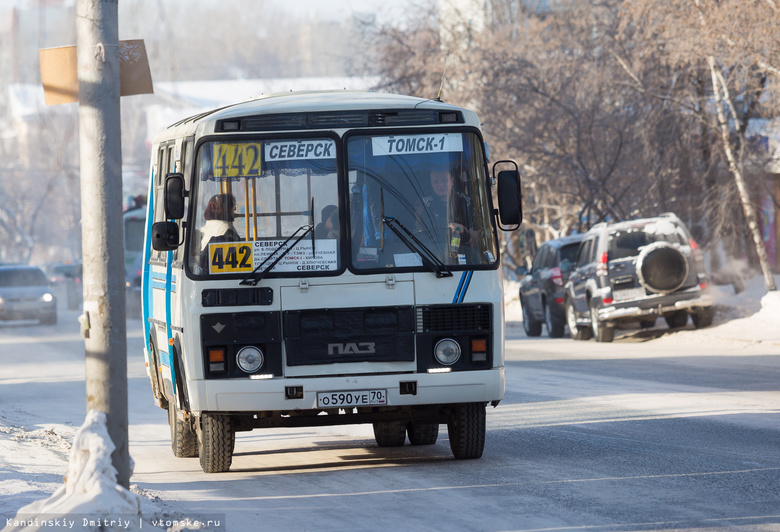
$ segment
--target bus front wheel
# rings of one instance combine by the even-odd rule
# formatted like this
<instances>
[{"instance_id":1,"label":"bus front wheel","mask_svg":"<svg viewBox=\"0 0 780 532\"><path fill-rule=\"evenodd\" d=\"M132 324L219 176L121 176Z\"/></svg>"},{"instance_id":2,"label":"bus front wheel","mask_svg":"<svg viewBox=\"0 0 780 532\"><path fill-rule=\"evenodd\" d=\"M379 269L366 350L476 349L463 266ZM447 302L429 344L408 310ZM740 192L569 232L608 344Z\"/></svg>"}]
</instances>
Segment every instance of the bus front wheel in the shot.
<instances>
[{"instance_id":1,"label":"bus front wheel","mask_svg":"<svg viewBox=\"0 0 780 532\"><path fill-rule=\"evenodd\" d=\"M454 405L448 420L448 432L452 453L456 459L474 459L482 457L484 447L486 426L486 412L484 403L467 403Z\"/></svg>"},{"instance_id":2,"label":"bus front wheel","mask_svg":"<svg viewBox=\"0 0 780 532\"><path fill-rule=\"evenodd\" d=\"M174 456L181 458L195 457L198 456L198 446L197 437L189 422L183 419L179 419L178 397L174 397L168 403L168 419L171 435L171 445Z\"/></svg>"},{"instance_id":3,"label":"bus front wheel","mask_svg":"<svg viewBox=\"0 0 780 532\"><path fill-rule=\"evenodd\" d=\"M230 417L226 415L203 413L200 418L198 437L198 452L202 469L206 473L215 473L228 471L231 465L235 442L235 434Z\"/></svg>"}]
</instances>

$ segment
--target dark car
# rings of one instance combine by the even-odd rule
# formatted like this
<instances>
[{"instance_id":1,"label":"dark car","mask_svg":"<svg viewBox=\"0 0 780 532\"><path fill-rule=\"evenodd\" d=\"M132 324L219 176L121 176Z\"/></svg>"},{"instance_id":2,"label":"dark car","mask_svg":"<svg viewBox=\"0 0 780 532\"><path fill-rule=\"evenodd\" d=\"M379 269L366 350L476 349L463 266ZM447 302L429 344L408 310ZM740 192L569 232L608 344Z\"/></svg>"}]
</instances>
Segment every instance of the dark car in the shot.
<instances>
[{"instance_id":1,"label":"dark car","mask_svg":"<svg viewBox=\"0 0 780 532\"><path fill-rule=\"evenodd\" d=\"M56 264L50 268L50 274L49 278L52 285L62 286L65 292L65 297L67 308L72 310L81 307L83 298L82 269L82 265L79 261L74 263L62 263Z\"/></svg>"},{"instance_id":2,"label":"dark car","mask_svg":"<svg viewBox=\"0 0 780 532\"><path fill-rule=\"evenodd\" d=\"M671 329L685 326L690 315L696 328L709 326L713 320L713 300L709 290L709 278L705 270L701 252L683 222L675 214L667 213L658 217L641 219L609 224L601 223L594 226L586 233L578 254L575 267L566 285L565 297L566 317L571 336L575 339L587 339L593 336L597 341L608 342L613 341L615 329L637 323L644 328L653 327L658 317L663 317Z\"/></svg>"},{"instance_id":3,"label":"dark car","mask_svg":"<svg viewBox=\"0 0 780 532\"><path fill-rule=\"evenodd\" d=\"M525 331L528 336L537 336L541 334L542 324L546 325L548 335L555 338L563 336L565 331L564 286L569 276L581 242L584 237L581 233L545 242L540 246L532 265L531 270L527 272L524 267L518 268L518 275L525 275L521 278L519 293Z\"/></svg>"},{"instance_id":4,"label":"dark car","mask_svg":"<svg viewBox=\"0 0 780 532\"><path fill-rule=\"evenodd\" d=\"M42 270L36 267L19 265L0 266L0 319L6 320L21 319L37 319L43 324L57 324L57 302L48 279Z\"/></svg>"},{"instance_id":5,"label":"dark car","mask_svg":"<svg viewBox=\"0 0 780 532\"><path fill-rule=\"evenodd\" d=\"M142 286L143 253L138 253L129 268L127 268L125 277L126 283L126 312L128 318L141 318L142 302L141 296Z\"/></svg>"}]
</instances>

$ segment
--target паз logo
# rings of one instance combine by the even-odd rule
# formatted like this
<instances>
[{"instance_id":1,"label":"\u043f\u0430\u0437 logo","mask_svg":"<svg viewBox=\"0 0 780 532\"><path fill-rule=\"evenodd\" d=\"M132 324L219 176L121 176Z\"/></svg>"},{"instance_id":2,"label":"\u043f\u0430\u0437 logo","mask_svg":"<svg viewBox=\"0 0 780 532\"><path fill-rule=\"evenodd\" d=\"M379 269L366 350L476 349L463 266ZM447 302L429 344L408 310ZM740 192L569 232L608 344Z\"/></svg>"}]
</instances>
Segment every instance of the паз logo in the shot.
<instances>
[{"instance_id":1,"label":"\u043f\u0430\u0437 logo","mask_svg":"<svg viewBox=\"0 0 780 532\"><path fill-rule=\"evenodd\" d=\"M375 342L361 342L359 343L348 343L344 344L340 343L336 343L328 344L328 355L360 354L368 354L375 353Z\"/></svg>"}]
</instances>

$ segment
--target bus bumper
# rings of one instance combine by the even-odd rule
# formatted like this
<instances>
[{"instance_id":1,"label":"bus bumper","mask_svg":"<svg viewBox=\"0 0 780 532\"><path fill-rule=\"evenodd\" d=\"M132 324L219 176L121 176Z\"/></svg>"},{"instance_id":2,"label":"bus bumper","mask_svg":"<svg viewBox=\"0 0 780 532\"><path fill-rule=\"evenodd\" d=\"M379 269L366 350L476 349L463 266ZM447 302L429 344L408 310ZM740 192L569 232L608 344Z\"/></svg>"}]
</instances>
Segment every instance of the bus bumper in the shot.
<instances>
[{"instance_id":1,"label":"bus bumper","mask_svg":"<svg viewBox=\"0 0 780 532\"><path fill-rule=\"evenodd\" d=\"M398 374L390 375L327 377L314 380L305 378L281 378L262 380L236 379L188 381L191 392L190 411L196 414L201 412L252 413L326 409L318 403L318 392L348 392L386 390L387 402L384 406L442 405L459 403L496 402L504 398L505 386L505 369L501 367L488 370L467 372Z\"/></svg>"}]
</instances>

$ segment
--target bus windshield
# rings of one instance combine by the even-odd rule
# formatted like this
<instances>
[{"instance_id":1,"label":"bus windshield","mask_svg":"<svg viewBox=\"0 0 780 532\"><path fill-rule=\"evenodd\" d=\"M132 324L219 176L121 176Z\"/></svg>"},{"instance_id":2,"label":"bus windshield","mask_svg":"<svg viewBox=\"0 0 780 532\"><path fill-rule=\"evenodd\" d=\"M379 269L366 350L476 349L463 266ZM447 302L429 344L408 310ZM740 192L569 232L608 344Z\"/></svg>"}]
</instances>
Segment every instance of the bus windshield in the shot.
<instances>
[{"instance_id":1,"label":"bus windshield","mask_svg":"<svg viewBox=\"0 0 780 532\"><path fill-rule=\"evenodd\" d=\"M451 133L434 132L409 135L356 135L348 138L347 149L353 268L359 270L386 270L394 268L421 268L426 255L447 266L474 266L494 264L497 254L491 224L490 209L481 143L477 135L470 133Z\"/></svg>"},{"instance_id":2,"label":"bus windshield","mask_svg":"<svg viewBox=\"0 0 780 532\"><path fill-rule=\"evenodd\" d=\"M342 147L334 138L322 137L208 141L198 147L192 198L194 203L189 260L190 270L199 275L239 274L259 270L273 274L336 274L348 266L357 273L385 272L400 269L407 271L446 271L463 267L494 267L497 255L481 139L473 132L427 132L403 135L349 135L345 144L347 200L340 200L338 153ZM351 244L348 260L343 259L341 242L346 237Z\"/></svg>"},{"instance_id":3,"label":"bus windshield","mask_svg":"<svg viewBox=\"0 0 780 532\"><path fill-rule=\"evenodd\" d=\"M312 239L307 237L296 245L296 252L287 255L275 265L273 272L334 271L340 268L339 246L338 197L336 142L329 138L299 138L295 139L229 140L202 143L198 150L193 188L194 215L190 235L190 269L197 274L225 274L251 271L273 252L284 247L288 238L301 228L315 224L315 250L312 249ZM231 242L244 242L252 245L225 246Z\"/></svg>"}]
</instances>

